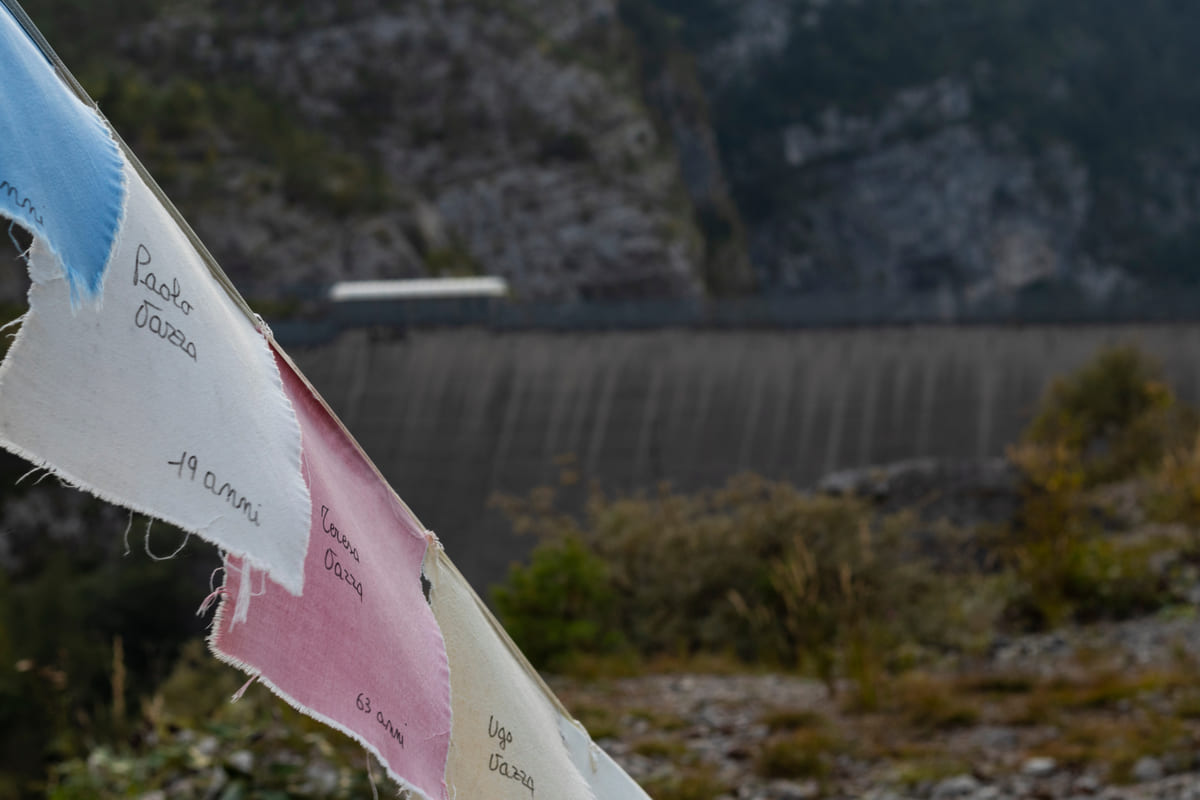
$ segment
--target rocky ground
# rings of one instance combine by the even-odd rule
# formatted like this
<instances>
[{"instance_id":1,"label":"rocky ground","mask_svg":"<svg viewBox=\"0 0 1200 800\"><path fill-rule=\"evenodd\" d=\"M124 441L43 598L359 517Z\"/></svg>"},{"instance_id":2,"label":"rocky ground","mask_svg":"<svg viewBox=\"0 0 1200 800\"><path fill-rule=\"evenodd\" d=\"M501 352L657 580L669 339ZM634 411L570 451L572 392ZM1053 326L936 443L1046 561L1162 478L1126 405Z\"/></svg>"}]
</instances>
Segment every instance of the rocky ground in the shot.
<instances>
[{"instance_id":1,"label":"rocky ground","mask_svg":"<svg viewBox=\"0 0 1200 800\"><path fill-rule=\"evenodd\" d=\"M554 689L616 759L659 800L678 798L805 800L816 797L953 800L1000 800L1004 798L1200 798L1200 728L1196 721L1200 682L1200 622L1185 608L1174 615L1079 628L997 642L988 653L955 661L884 683L876 710L859 711L852 686L842 686L836 699L816 680L781 674L672 674L597 681L555 679Z\"/></svg>"}]
</instances>

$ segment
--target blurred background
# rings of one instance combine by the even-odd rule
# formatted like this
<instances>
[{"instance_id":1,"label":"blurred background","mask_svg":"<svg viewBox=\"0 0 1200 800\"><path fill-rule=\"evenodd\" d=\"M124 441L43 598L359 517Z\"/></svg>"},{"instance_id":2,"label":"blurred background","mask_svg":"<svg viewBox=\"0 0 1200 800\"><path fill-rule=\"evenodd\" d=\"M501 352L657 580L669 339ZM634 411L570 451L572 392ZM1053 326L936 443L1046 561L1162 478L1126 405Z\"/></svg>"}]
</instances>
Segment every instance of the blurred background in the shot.
<instances>
[{"instance_id":1,"label":"blurred background","mask_svg":"<svg viewBox=\"0 0 1200 800\"><path fill-rule=\"evenodd\" d=\"M874 791L934 797L1093 793L1110 784L1192 780L1200 693L1195 674L1200 459L1194 410L1200 394L1200 5L1172 0L926 0L238 0L27 0L26 11L392 484L445 548L595 735L659 798L860 796ZM375 778L349 744L262 695L224 706L239 677L203 657L195 615L217 556L198 542L164 563L147 555L146 522L70 491L8 457L0 465L0 796L359 796ZM502 295L343 300L330 292L337 281L501 277ZM28 280L12 246L0 254L0 303L7 319L22 313ZM148 551L173 553L183 534L155 525Z\"/></svg>"}]
</instances>

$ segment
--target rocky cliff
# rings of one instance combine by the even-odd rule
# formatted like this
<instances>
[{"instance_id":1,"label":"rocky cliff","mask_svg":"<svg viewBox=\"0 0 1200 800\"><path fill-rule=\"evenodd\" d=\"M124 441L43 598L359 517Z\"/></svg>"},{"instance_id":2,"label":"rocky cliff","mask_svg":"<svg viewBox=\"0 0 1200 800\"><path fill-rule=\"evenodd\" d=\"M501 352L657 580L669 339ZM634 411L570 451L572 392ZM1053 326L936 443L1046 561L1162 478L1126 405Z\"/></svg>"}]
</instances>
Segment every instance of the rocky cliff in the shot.
<instances>
[{"instance_id":1,"label":"rocky cliff","mask_svg":"<svg viewBox=\"0 0 1200 800\"><path fill-rule=\"evenodd\" d=\"M320 0L316 2L127 0L98 7L69 0L28 0L29 11L236 280L253 297L339 278L484 273L504 275L525 298L573 299L842 290L897 296L915 292L948 293L966 301L1052 289L1102 297L1137 285L1193 285L1200 276L1200 121L1200 51L1191 46L1200 27L1200 6L1149 0L1134 14L1117 0L567 0Z\"/></svg>"},{"instance_id":2,"label":"rocky cliff","mask_svg":"<svg viewBox=\"0 0 1200 800\"><path fill-rule=\"evenodd\" d=\"M336 279L484 273L506 276L520 296L559 299L694 294L702 290L705 252L670 144L662 139L642 101L634 40L621 27L611 0L472 2L211 2L154 4L145 15L129 16L111 38L116 50L101 56L66 44L63 56L239 285L255 295L266 285L313 285ZM60 7L47 9L51 30Z\"/></svg>"},{"instance_id":3,"label":"rocky cliff","mask_svg":"<svg viewBox=\"0 0 1200 800\"><path fill-rule=\"evenodd\" d=\"M1157 0L1133 10L1118 2L1003 0L624 0L624 17L643 43L666 42L691 54L710 109L722 166L742 223L759 286L771 290L849 289L890 294L934 290L971 298L1057 287L1099 296L1139 283L1193 283L1200 274L1200 183L1197 179L1196 73L1200 59L1191 43L1200 27L1200 8Z\"/></svg>"}]
</instances>

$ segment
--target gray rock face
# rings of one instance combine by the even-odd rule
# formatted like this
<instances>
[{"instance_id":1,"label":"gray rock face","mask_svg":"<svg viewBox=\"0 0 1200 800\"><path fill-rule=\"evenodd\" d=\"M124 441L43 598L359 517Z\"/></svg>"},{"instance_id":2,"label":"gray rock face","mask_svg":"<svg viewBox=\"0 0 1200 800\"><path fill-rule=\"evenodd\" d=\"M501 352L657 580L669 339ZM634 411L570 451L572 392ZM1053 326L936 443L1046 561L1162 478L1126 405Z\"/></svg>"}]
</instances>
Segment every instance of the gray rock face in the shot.
<instances>
[{"instance_id":1,"label":"gray rock face","mask_svg":"<svg viewBox=\"0 0 1200 800\"><path fill-rule=\"evenodd\" d=\"M765 221L753 234L754 253L762 264L775 263L776 281L793 286L840 284L849 288L865 285L891 294L951 287L972 296L1017 290L1035 282L1064 276L1087 210L1087 173L1065 151L1038 164L1026 156L994 148L969 126L954 124L920 139L896 141L845 162L793 166L799 188L797 195L812 199L788 206L783 214ZM1038 180L1050 180L1067 188L1067 203L1050 204ZM786 146L795 139L784 139L784 161L804 148ZM841 147L841 143L827 139L814 146Z\"/></svg>"},{"instance_id":2,"label":"gray rock face","mask_svg":"<svg viewBox=\"0 0 1200 800\"><path fill-rule=\"evenodd\" d=\"M954 460L923 458L863 468L840 470L829 474L819 481L816 489L831 494L852 494L868 499L885 513L920 507L923 517L930 520L945 519L962 526L1006 522L1012 518L1020 503L1020 484L1018 471L1005 459Z\"/></svg>"},{"instance_id":3,"label":"gray rock face","mask_svg":"<svg viewBox=\"0 0 1200 800\"><path fill-rule=\"evenodd\" d=\"M366 179L378 183L386 199L375 209L354 209L332 221L326 209L294 201L271 169L227 152L213 169L219 188L188 212L196 229L235 276L253 273L279 283L480 272L506 277L520 296L555 298L694 294L700 287L702 250L671 149L660 138L640 99L635 52L609 1L491 3L423 1L399 4L376 2L305 4L303 12L273 1L252 3L253 10L234 10L216 2L184 11L173 9L127 37L128 51L145 64L176 52L207 74L246 82L342 151L366 163L366 169L325 178L331 193L356 191Z\"/></svg>"},{"instance_id":4,"label":"gray rock face","mask_svg":"<svg viewBox=\"0 0 1200 800\"><path fill-rule=\"evenodd\" d=\"M238 285L250 289L354 278L490 273L507 277L519 296L542 299L673 297L754 291L851 291L893 300L929 292L947 305L1003 305L1011 296L1047 290L1103 299L1156 279L1192 281L1200 240L1200 152L1192 120L1172 110L1193 107L1189 40L1174 37L1159 58L1121 49L1147 37L1114 33L1115 15L1089 11L1072 21L1049 5L1036 12L1081 29L1077 49L1042 35L1028 3L1003 2L961 11L949 0L935 0L901 12L891 3L838 0L513 0L504 4L479 0L348 0L159 2L157 15L113 33L117 63L99 69L141 81L113 94L145 101L123 118L159 178ZM922 51L911 43L962 23L965 39ZM196 87L228 90L193 120ZM1166 7L1147 11L1147 32L1172 26ZM1129 122L1144 109L1155 109L1143 126Z\"/></svg>"},{"instance_id":5,"label":"gray rock face","mask_svg":"<svg viewBox=\"0 0 1200 800\"><path fill-rule=\"evenodd\" d=\"M1192 254L1199 218L1192 144L1162 146L1157 132L1137 146L1120 123L1080 109L1085 95L1128 94L1170 83L1166 76L1132 78L1129 87L1104 84L1118 79L1073 75L1074 57L1123 60L1117 35L1097 16L1084 23L1094 38L1092 55L1045 53L1025 38L1025 49L999 44L989 55L965 46L946 59L909 50L900 40L917 32L932 37L978 25L995 27L977 41L989 48L1011 32L996 32L1006 11L960 19L954 3L933 3L900 12L885 3L831 0L706 0L692 13L664 0L643 2L678 13L721 134L721 157L748 235L749 251L760 287L778 290L853 290L898 295L918 291L950 291L966 299L1008 295L1048 284L1071 286L1092 297L1106 297L1131 285L1164 242ZM1116 150L1138 148L1123 170L1112 170L1112 141ZM1188 125L1172 118L1162 131Z\"/></svg>"},{"instance_id":6,"label":"gray rock face","mask_svg":"<svg viewBox=\"0 0 1200 800\"><path fill-rule=\"evenodd\" d=\"M901 90L876 114L850 115L830 107L815 124L791 123L778 130L778 165L792 180L786 201L773 213L750 225L751 255L765 283L785 288L867 289L892 294L950 289L967 298L1010 294L1037 283L1073 278L1100 292L1113 290L1122 276L1079 254L1080 239L1092 203L1088 171L1066 145L1034 156L1015 145L1015 136L1001 127L986 134L970 121L972 98L968 85L945 77L931 84Z\"/></svg>"}]
</instances>

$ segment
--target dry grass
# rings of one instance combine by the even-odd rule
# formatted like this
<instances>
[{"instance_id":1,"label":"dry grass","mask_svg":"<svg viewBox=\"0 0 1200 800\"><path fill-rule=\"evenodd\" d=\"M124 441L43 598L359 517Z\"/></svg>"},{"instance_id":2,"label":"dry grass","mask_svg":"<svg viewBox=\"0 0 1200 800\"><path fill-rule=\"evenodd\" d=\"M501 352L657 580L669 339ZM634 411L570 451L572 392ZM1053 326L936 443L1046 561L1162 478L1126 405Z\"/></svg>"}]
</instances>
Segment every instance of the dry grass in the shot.
<instances>
[{"instance_id":1,"label":"dry grass","mask_svg":"<svg viewBox=\"0 0 1200 800\"><path fill-rule=\"evenodd\" d=\"M689 722L677 713L649 708L634 708L627 713L631 719L643 721L659 731L668 732L678 731L688 727Z\"/></svg>"},{"instance_id":2,"label":"dry grass","mask_svg":"<svg viewBox=\"0 0 1200 800\"><path fill-rule=\"evenodd\" d=\"M794 779L824 779L831 773L834 754L843 747L838 739L825 732L813 730L797 730L786 735L769 738L763 744L756 759L756 771L764 777Z\"/></svg>"},{"instance_id":3,"label":"dry grass","mask_svg":"<svg viewBox=\"0 0 1200 800\"><path fill-rule=\"evenodd\" d=\"M766 725L771 733L776 733L782 731L794 731L798 730L823 728L829 725L829 719L824 715L811 709L781 708L772 710L761 717L761 722Z\"/></svg>"},{"instance_id":4,"label":"dry grass","mask_svg":"<svg viewBox=\"0 0 1200 800\"><path fill-rule=\"evenodd\" d=\"M893 781L902 787L911 788L928 783L936 782L947 778L970 773L972 769L971 765L966 759L942 755L934 755L898 763L893 772Z\"/></svg>"},{"instance_id":5,"label":"dry grass","mask_svg":"<svg viewBox=\"0 0 1200 800\"><path fill-rule=\"evenodd\" d=\"M975 699L955 692L953 682L924 673L914 673L895 680L887 689L883 707L888 714L900 718L908 727L923 730L947 730L969 726L980 721L982 713Z\"/></svg>"},{"instance_id":6,"label":"dry grass","mask_svg":"<svg viewBox=\"0 0 1200 800\"><path fill-rule=\"evenodd\" d=\"M704 765L678 770L671 774L651 779L645 782L644 787L648 793L657 800L711 800L729 791L729 787L719 777L711 766Z\"/></svg>"},{"instance_id":7,"label":"dry grass","mask_svg":"<svg viewBox=\"0 0 1200 800\"><path fill-rule=\"evenodd\" d=\"M588 731L594 740L619 737L623 729L619 717L610 706L586 704L575 704L571 709L573 715Z\"/></svg>"},{"instance_id":8,"label":"dry grass","mask_svg":"<svg viewBox=\"0 0 1200 800\"><path fill-rule=\"evenodd\" d=\"M1179 719L1152 713L1139 712L1120 716L1084 714L1067 717L1059 727L1059 736L1041 746L1036 753L1054 758L1060 763L1075 768L1097 765L1107 767L1109 780L1120 783L1131 781L1134 764L1144 756L1162 757L1172 755L1189 763L1193 757L1195 735Z\"/></svg>"},{"instance_id":9,"label":"dry grass","mask_svg":"<svg viewBox=\"0 0 1200 800\"><path fill-rule=\"evenodd\" d=\"M647 758L666 759L678 762L687 754L687 746L682 742L673 738L659 737L641 739L633 744L632 751Z\"/></svg>"}]
</instances>

